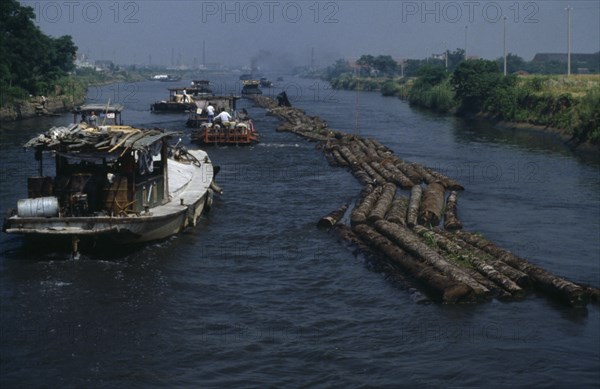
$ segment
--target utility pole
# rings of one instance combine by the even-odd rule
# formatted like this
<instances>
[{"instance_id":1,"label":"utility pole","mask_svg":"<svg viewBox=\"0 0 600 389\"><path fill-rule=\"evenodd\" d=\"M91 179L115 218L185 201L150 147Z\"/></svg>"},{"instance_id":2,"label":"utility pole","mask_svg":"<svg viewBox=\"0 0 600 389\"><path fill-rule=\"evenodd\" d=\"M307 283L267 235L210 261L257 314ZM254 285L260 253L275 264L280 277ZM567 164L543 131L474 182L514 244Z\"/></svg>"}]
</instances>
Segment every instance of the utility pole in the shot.
<instances>
[{"instance_id":1,"label":"utility pole","mask_svg":"<svg viewBox=\"0 0 600 389\"><path fill-rule=\"evenodd\" d=\"M465 26L465 50L464 48L465 54L465 60L469 59L467 58L467 38L468 26L469 25Z\"/></svg>"},{"instance_id":2,"label":"utility pole","mask_svg":"<svg viewBox=\"0 0 600 389\"><path fill-rule=\"evenodd\" d=\"M503 38L503 46L504 66L504 76L507 76L507 55L506 36L506 22L507 18L505 15L503 18L504 23Z\"/></svg>"},{"instance_id":3,"label":"utility pole","mask_svg":"<svg viewBox=\"0 0 600 389\"><path fill-rule=\"evenodd\" d=\"M568 25L567 40L567 75L570 76L571 74L571 12L572 8L570 6L565 9L567 12Z\"/></svg>"},{"instance_id":4,"label":"utility pole","mask_svg":"<svg viewBox=\"0 0 600 389\"><path fill-rule=\"evenodd\" d=\"M447 72L448 70L448 46L447 42L444 42L445 48L445 66Z\"/></svg>"}]
</instances>

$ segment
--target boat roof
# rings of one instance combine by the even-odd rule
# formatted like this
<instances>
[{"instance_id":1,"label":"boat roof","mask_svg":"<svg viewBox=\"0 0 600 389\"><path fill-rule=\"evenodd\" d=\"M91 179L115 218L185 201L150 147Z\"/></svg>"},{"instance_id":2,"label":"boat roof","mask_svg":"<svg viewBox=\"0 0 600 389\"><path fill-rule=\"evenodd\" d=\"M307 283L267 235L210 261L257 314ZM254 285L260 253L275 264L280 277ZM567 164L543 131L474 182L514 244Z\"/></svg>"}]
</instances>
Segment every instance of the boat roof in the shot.
<instances>
[{"instance_id":1,"label":"boat roof","mask_svg":"<svg viewBox=\"0 0 600 389\"><path fill-rule=\"evenodd\" d=\"M88 126L85 122L65 127L53 127L46 132L31 139L23 146L27 148L34 148L42 150L53 150L59 152L85 154L90 157L104 158L112 156L115 160L128 150L146 151L157 142L180 133L174 131L168 132L158 129L146 129L127 126L102 126L96 127Z\"/></svg>"}]
</instances>

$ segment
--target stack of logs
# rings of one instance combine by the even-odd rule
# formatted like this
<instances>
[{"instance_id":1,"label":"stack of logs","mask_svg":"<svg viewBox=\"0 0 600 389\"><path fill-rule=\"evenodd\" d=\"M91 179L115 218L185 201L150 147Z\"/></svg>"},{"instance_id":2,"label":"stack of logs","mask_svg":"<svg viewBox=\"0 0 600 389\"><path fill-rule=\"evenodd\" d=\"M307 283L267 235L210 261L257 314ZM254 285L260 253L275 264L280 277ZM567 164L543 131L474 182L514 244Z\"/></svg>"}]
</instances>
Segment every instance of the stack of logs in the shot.
<instances>
[{"instance_id":1,"label":"stack of logs","mask_svg":"<svg viewBox=\"0 0 600 389\"><path fill-rule=\"evenodd\" d=\"M291 132L318 143L331 166L347 167L362 185L362 190L350 216L351 228L341 222L348 208L347 204L324 217L317 224L322 227L334 227L343 237L369 253L375 252L389 265L416 280L430 296L445 303L484 301L493 298L522 299L528 289L535 288L574 306L584 305L590 300L598 302L599 289L577 284L556 276L512 253L499 247L477 234L463 231L457 212L457 194L464 189L458 182L430 168L403 160L378 141L329 129L323 119L306 115L303 111L296 108L278 106L274 100L263 96L254 96L253 101L283 121L277 130ZM410 192L408 196L399 195L399 188Z\"/></svg>"}]
</instances>

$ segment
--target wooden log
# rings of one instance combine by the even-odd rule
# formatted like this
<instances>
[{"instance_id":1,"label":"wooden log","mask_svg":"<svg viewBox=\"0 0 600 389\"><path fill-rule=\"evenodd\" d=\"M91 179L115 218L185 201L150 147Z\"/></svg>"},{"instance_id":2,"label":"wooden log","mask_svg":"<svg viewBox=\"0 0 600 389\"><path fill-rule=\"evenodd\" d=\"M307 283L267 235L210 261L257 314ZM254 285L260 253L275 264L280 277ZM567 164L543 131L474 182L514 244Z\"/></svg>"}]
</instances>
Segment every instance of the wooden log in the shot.
<instances>
[{"instance_id":1,"label":"wooden log","mask_svg":"<svg viewBox=\"0 0 600 389\"><path fill-rule=\"evenodd\" d=\"M508 277L521 287L531 286L531 281L529 276L523 272L501 261L480 249L466 242L453 233L439 228L432 229L437 233L451 240L455 243L475 256L483 260Z\"/></svg>"},{"instance_id":2,"label":"wooden log","mask_svg":"<svg viewBox=\"0 0 600 389\"><path fill-rule=\"evenodd\" d=\"M354 230L358 236L384 254L391 261L395 263L410 276L428 287L437 297L446 303L468 302L475 300L475 295L472 289L466 285L452 279L412 258L401 249L384 236L372 228L367 225L362 224L355 227Z\"/></svg>"},{"instance_id":3,"label":"wooden log","mask_svg":"<svg viewBox=\"0 0 600 389\"><path fill-rule=\"evenodd\" d=\"M437 246L449 254L465 261L474 267L479 272L505 290L510 293L511 296L519 298L524 297L525 293L524 290L508 277L504 275L492 266L481 259L473 255L454 242L442 235L420 225L413 227L413 231L422 236L434 240Z\"/></svg>"},{"instance_id":4,"label":"wooden log","mask_svg":"<svg viewBox=\"0 0 600 389\"><path fill-rule=\"evenodd\" d=\"M430 184L437 181L437 179L432 175L429 172L423 165L416 163L411 163L410 165L422 178L427 184Z\"/></svg>"},{"instance_id":5,"label":"wooden log","mask_svg":"<svg viewBox=\"0 0 600 389\"><path fill-rule=\"evenodd\" d=\"M353 226L357 224L365 223L367 222L367 218L380 195L383 189L382 187L377 187L372 191L368 194L365 197L353 210L351 214L351 223Z\"/></svg>"},{"instance_id":6,"label":"wooden log","mask_svg":"<svg viewBox=\"0 0 600 389\"><path fill-rule=\"evenodd\" d=\"M406 225L406 214L408 206L408 198L402 196L395 199L392 203L391 207L386 216L386 220L390 222L399 224Z\"/></svg>"},{"instance_id":7,"label":"wooden log","mask_svg":"<svg viewBox=\"0 0 600 389\"><path fill-rule=\"evenodd\" d=\"M392 175L392 180L391 181L397 183L401 187L405 189L412 188L415 184L399 169L389 160L387 160L382 162L382 166L389 171Z\"/></svg>"},{"instance_id":8,"label":"wooden log","mask_svg":"<svg viewBox=\"0 0 600 389\"><path fill-rule=\"evenodd\" d=\"M377 185L382 185L387 182L384 178L380 175L366 162L361 162L360 165L361 169L365 171L372 179Z\"/></svg>"},{"instance_id":9,"label":"wooden log","mask_svg":"<svg viewBox=\"0 0 600 389\"><path fill-rule=\"evenodd\" d=\"M317 226L323 228L327 228L331 227L339 222L342 218L346 212L348 208L348 204L344 204L339 208L331 212L327 215L321 218L317 224Z\"/></svg>"},{"instance_id":10,"label":"wooden log","mask_svg":"<svg viewBox=\"0 0 600 389\"><path fill-rule=\"evenodd\" d=\"M406 176L416 185L420 184L423 180L423 177L416 171L412 165L404 161L399 158L397 158L397 160L395 164L397 168L403 172L405 176Z\"/></svg>"},{"instance_id":11,"label":"wooden log","mask_svg":"<svg viewBox=\"0 0 600 389\"><path fill-rule=\"evenodd\" d=\"M410 253L420 258L425 263L434 267L442 273L458 282L468 285L474 292L477 296L482 297L490 295L490 290L478 282L463 270L445 259L433 249L426 244L414 233L406 227L383 220L375 222L376 229L391 240Z\"/></svg>"},{"instance_id":12,"label":"wooden log","mask_svg":"<svg viewBox=\"0 0 600 389\"><path fill-rule=\"evenodd\" d=\"M396 186L391 183L386 183L383 187L381 195L378 199L370 213L367 220L370 224L378 220L384 219L392 204L396 191Z\"/></svg>"},{"instance_id":13,"label":"wooden log","mask_svg":"<svg viewBox=\"0 0 600 389\"><path fill-rule=\"evenodd\" d=\"M446 189L451 190L457 191L458 190L464 190L464 187L459 183L457 181L450 178L437 171L430 168L424 167L428 173L432 175L435 179L443 184Z\"/></svg>"},{"instance_id":14,"label":"wooden log","mask_svg":"<svg viewBox=\"0 0 600 389\"><path fill-rule=\"evenodd\" d=\"M411 188L411 192L407 212L406 221L406 225L410 228L417 224L419 210L421 201L422 193L422 189L420 185L416 185Z\"/></svg>"},{"instance_id":15,"label":"wooden log","mask_svg":"<svg viewBox=\"0 0 600 389\"><path fill-rule=\"evenodd\" d=\"M456 235L465 241L475 246L513 267L529 275L535 287L536 287L566 302L573 306L581 306L587 304L589 295L583 287L567 280L559 277L517 256L506 250L501 249L488 240L480 236L462 231L457 231Z\"/></svg>"},{"instance_id":16,"label":"wooden log","mask_svg":"<svg viewBox=\"0 0 600 389\"><path fill-rule=\"evenodd\" d=\"M339 149L337 148L333 148L331 151L333 158L337 165L340 166L346 167L349 166L348 162L346 161L340 153Z\"/></svg>"},{"instance_id":17,"label":"wooden log","mask_svg":"<svg viewBox=\"0 0 600 389\"><path fill-rule=\"evenodd\" d=\"M347 146L343 146L339 148L340 155L341 154L351 168L354 169L359 166L359 162L358 161L354 155Z\"/></svg>"},{"instance_id":18,"label":"wooden log","mask_svg":"<svg viewBox=\"0 0 600 389\"><path fill-rule=\"evenodd\" d=\"M441 220L444 208L444 200L445 188L441 183L433 182L427 186L423 192L423 198L419 212L419 224L437 226Z\"/></svg>"},{"instance_id":19,"label":"wooden log","mask_svg":"<svg viewBox=\"0 0 600 389\"><path fill-rule=\"evenodd\" d=\"M356 169L352 171L352 173L363 186L368 185L373 185L373 181L369 175L365 172L362 170Z\"/></svg>"},{"instance_id":20,"label":"wooden log","mask_svg":"<svg viewBox=\"0 0 600 389\"><path fill-rule=\"evenodd\" d=\"M444 214L444 228L447 230L458 230L463 228L463 226L457 215L457 191L452 191L449 195L446 202L446 206Z\"/></svg>"},{"instance_id":21,"label":"wooden log","mask_svg":"<svg viewBox=\"0 0 600 389\"><path fill-rule=\"evenodd\" d=\"M395 180L392 173L385 169L381 164L376 161L371 161L369 165L373 168L373 170L377 173L387 182L391 182L391 183L395 182Z\"/></svg>"}]
</instances>

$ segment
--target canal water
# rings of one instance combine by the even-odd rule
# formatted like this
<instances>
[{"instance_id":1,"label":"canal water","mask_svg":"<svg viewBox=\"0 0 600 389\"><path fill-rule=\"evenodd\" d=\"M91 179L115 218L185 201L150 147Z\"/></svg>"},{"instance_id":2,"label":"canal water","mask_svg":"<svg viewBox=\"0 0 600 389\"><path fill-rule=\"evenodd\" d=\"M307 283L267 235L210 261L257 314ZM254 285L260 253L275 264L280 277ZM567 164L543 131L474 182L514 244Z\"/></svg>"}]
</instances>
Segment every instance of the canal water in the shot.
<instances>
[{"instance_id":1,"label":"canal water","mask_svg":"<svg viewBox=\"0 0 600 389\"><path fill-rule=\"evenodd\" d=\"M330 167L314 144L288 133L276 133L277 120L243 99L238 106L248 110L261 134L261 144L251 147L223 147L207 149L213 161L222 168L217 180L226 192L216 199L212 212L196 227L170 239L140 247L104 247L73 262L66 250L29 245L19 236L0 234L0 382L3 387L529 387L598 387L600 383L600 311L597 305L575 310L533 292L523 301L451 306L424 303L419 295L391 281L335 236L314 226L319 218L344 203L355 200L361 188L347 170ZM496 129L488 124L416 111L400 100L371 93L332 91L325 82L288 77L266 93L272 96L285 89L294 105L327 120L331 128L376 138L407 160L429 165L461 182L467 189L459 194L459 214L467 230L478 232L536 264L576 282L600 286L600 181L598 160L579 158L546 134ZM3 123L0 132L1 212L5 213L26 195L26 177L37 173L32 152L21 147L29 138L54 125L66 125L72 118L67 116ZM124 121L128 124L182 130L183 142L189 143L189 132L184 128L185 115L150 113L150 104L167 96L166 83L147 82L90 88L87 102L125 104ZM218 93L239 92L239 82L233 75L211 78Z\"/></svg>"}]
</instances>

